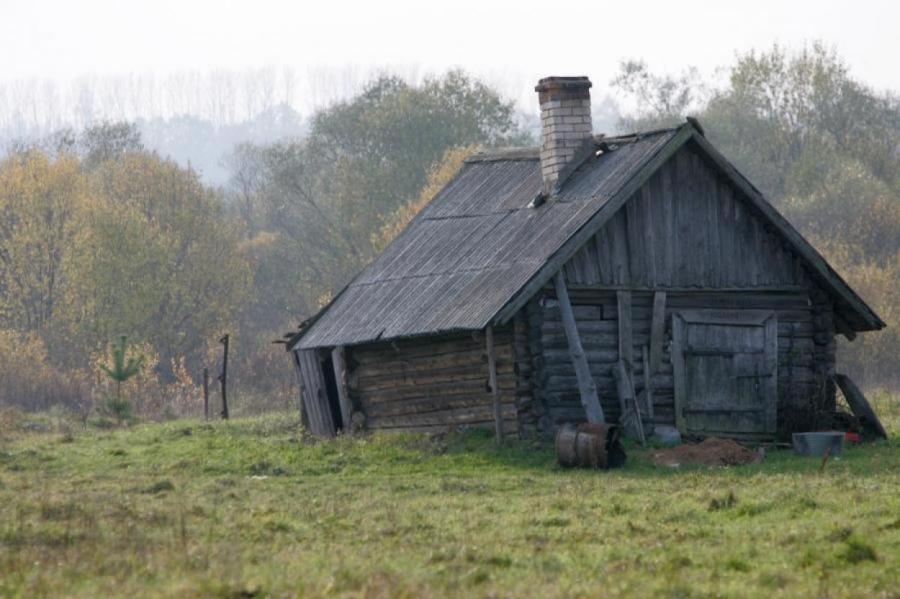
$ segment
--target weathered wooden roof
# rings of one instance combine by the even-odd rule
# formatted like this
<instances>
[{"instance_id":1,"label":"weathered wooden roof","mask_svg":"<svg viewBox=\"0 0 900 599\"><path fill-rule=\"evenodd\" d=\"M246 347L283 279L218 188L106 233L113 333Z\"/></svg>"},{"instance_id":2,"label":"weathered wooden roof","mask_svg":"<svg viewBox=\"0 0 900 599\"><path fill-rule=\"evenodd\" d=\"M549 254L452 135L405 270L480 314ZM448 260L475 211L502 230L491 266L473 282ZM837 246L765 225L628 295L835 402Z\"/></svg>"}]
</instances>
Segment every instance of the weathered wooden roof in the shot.
<instances>
[{"instance_id":1,"label":"weathered wooden roof","mask_svg":"<svg viewBox=\"0 0 900 599\"><path fill-rule=\"evenodd\" d=\"M532 201L542 189L538 152L533 149L516 149L478 154L468 159L454 179L414 218L410 225L319 314L303 332L291 340L289 347L300 349L356 344L378 340L454 331L482 329L489 324L508 320L623 203L658 167L686 142L695 138L702 150L715 152L692 125L602 140L606 151L592 155L572 173L558 195L533 208ZM830 288L856 313L851 320L857 330L880 328L884 324L774 209L759 196L772 213L773 224L802 247L799 252L813 261ZM759 195L742 177L741 184Z\"/></svg>"}]
</instances>

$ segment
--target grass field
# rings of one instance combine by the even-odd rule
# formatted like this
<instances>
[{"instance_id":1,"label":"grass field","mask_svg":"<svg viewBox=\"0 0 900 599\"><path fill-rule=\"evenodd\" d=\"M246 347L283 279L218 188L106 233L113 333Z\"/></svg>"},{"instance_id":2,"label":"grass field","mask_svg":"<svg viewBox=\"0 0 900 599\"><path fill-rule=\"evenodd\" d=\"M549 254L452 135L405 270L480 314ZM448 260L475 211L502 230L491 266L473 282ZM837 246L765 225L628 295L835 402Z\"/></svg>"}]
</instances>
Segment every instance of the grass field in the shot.
<instances>
[{"instance_id":1,"label":"grass field","mask_svg":"<svg viewBox=\"0 0 900 599\"><path fill-rule=\"evenodd\" d=\"M719 469L654 467L646 453L631 448L627 468L611 472L569 471L556 468L550 446L521 443L499 448L482 432L437 439L411 435L377 435L318 443L303 437L292 414L211 424L183 421L107 431L75 428L50 416L6 415L0 434L0 596L154 596L474 596L900 596L900 446L894 441L849 449L820 473L820 460L797 458L785 450L771 453L763 465ZM897 402L883 400L889 429L898 432Z\"/></svg>"}]
</instances>

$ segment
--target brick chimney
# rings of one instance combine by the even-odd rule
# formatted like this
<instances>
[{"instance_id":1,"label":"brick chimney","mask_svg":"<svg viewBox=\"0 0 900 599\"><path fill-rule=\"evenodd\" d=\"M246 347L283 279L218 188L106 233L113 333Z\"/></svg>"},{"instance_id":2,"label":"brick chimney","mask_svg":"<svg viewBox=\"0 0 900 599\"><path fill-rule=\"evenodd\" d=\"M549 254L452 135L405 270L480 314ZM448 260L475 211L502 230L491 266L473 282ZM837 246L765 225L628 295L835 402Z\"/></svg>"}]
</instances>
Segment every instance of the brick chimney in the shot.
<instances>
[{"instance_id":1,"label":"brick chimney","mask_svg":"<svg viewBox=\"0 0 900 599\"><path fill-rule=\"evenodd\" d=\"M591 148L592 136L592 128L590 94L589 90L592 85L588 77L549 77L541 79L535 88L539 95L542 128L540 154L541 167L545 194L552 195L566 166L575 158Z\"/></svg>"}]
</instances>

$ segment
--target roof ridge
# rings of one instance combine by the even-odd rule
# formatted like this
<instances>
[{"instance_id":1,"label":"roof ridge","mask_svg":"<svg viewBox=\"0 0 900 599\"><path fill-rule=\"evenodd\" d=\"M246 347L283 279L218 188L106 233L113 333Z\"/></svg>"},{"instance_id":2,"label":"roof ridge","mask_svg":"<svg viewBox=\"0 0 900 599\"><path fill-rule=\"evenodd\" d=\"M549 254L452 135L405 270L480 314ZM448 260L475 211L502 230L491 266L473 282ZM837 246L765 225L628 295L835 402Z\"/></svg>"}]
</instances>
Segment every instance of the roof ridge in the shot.
<instances>
[{"instance_id":1,"label":"roof ridge","mask_svg":"<svg viewBox=\"0 0 900 599\"><path fill-rule=\"evenodd\" d=\"M540 158L540 146L508 146L481 150L477 151L465 158L464 162L469 163L505 161L513 161L536 160ZM677 130L684 124L674 127L662 128L611 135L601 133L592 135L592 140L594 144L606 143L611 144L633 143L649 136L664 134Z\"/></svg>"},{"instance_id":2,"label":"roof ridge","mask_svg":"<svg viewBox=\"0 0 900 599\"><path fill-rule=\"evenodd\" d=\"M521 160L539 160L539 147L502 147L494 149L478 151L465 158L464 162L468 163L479 162L508 161Z\"/></svg>"}]
</instances>

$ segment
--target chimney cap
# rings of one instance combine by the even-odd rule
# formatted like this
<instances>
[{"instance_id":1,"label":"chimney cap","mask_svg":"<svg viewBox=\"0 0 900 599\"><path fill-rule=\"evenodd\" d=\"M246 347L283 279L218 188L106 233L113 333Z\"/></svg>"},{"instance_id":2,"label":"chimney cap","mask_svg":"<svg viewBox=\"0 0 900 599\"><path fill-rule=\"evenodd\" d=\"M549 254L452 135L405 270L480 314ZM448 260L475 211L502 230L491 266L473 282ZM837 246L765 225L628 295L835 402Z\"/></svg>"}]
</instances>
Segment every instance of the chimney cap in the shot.
<instances>
[{"instance_id":1,"label":"chimney cap","mask_svg":"<svg viewBox=\"0 0 900 599\"><path fill-rule=\"evenodd\" d=\"M561 91L572 92L585 91L591 88L592 84L587 76L551 76L540 79L535 89L536 92Z\"/></svg>"}]
</instances>

